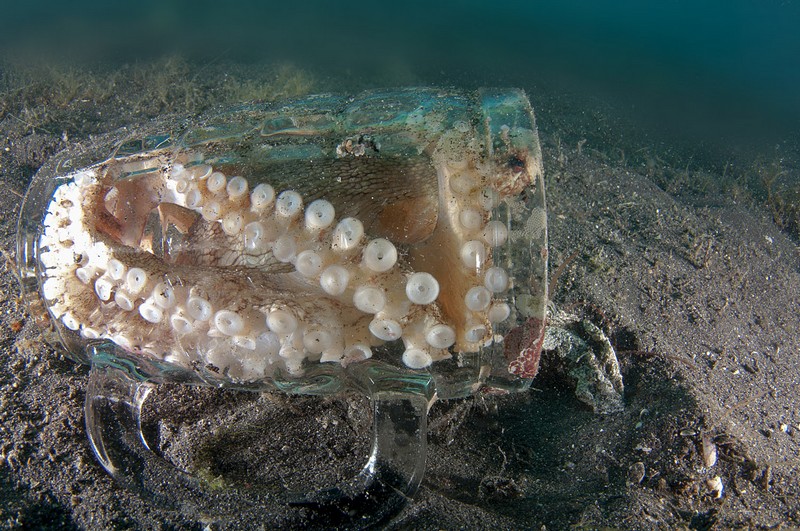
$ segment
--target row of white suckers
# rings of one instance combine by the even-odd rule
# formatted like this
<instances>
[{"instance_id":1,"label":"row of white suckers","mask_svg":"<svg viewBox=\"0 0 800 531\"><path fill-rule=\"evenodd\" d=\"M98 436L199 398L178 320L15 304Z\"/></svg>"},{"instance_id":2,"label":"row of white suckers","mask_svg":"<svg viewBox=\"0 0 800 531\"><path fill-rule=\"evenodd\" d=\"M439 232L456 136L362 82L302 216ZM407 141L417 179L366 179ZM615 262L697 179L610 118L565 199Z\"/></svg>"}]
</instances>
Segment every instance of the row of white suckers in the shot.
<instances>
[{"instance_id":1,"label":"row of white suckers","mask_svg":"<svg viewBox=\"0 0 800 531\"><path fill-rule=\"evenodd\" d=\"M214 311L211 302L186 290L162 281L148 280L147 272L140 268L126 268L103 243L85 241L75 232L83 227L75 210L80 203L82 179L57 189L49 209L41 244L49 250L42 253L42 264L49 269L76 255L85 255L84 263L71 269L83 284L93 283L96 295L103 302L113 301L122 311L132 311L139 300L138 311L142 318L155 325L167 319L178 336L196 331L195 321L209 324L209 335L228 336L238 347L286 357L288 342L294 342L290 351L297 353L297 334L302 332L302 347L309 355L321 355L321 362L371 357L371 350L364 341L342 348L342 338L315 327L306 327L288 310L274 309L265 316L267 330L253 322L253 317L226 309ZM333 296L345 294L352 277L351 270L340 264L325 265L332 255L351 256L358 251L364 237L364 225L356 218L344 218L330 233L330 251L306 249L298 252L297 236L303 236L299 223L293 223L303 212L303 199L296 191L288 190L277 195L269 184L259 184L248 194L249 183L242 177L228 178L205 164L188 169L176 163L167 182L173 197L165 198L199 213L209 222L219 222L224 232L230 236L242 235L246 253L255 257L271 250L276 260L291 263L303 277L318 281L323 291ZM397 309L391 311L385 289L364 283L353 290L353 305L363 313L377 314L368 327L375 340L388 341L404 338ZM495 246L504 244L508 229L501 223L493 220L481 228L483 216L477 209L464 208L459 218L464 229L480 235L482 240L470 240L461 247L461 258L465 267L481 269L486 259L486 245ZM465 306L475 312L484 312L491 323L501 322L509 317L510 309L506 302L492 300L493 294L505 291L509 284L508 274L501 267L489 267L484 273L484 285L471 288L465 298ZM397 260L397 250L389 240L378 238L368 242L361 251L361 266L371 273L390 272ZM309 242L320 243L320 232L329 230L335 219L334 206L322 198L306 206L303 225ZM407 276L405 294L410 303L422 305L431 304L439 295L439 283L430 273L418 272ZM447 324L435 324L425 331L425 342L435 349L446 349L456 342L456 332ZM84 338L107 337L101 331L82 325L67 307L54 311L70 329L80 329ZM430 352L406 341L405 364L413 368L423 368L432 362ZM52 275L42 286L46 300L56 300L63 292L62 283ZM465 332L466 341L480 341L486 333L485 329L477 319ZM476 207L488 210L494 206L493 190L479 194ZM69 227L56 230L57 218L65 217L74 222ZM452 185L455 192L467 185L455 178ZM126 338L118 336L110 338L126 348ZM52 208L66 199L67 209Z\"/></svg>"}]
</instances>

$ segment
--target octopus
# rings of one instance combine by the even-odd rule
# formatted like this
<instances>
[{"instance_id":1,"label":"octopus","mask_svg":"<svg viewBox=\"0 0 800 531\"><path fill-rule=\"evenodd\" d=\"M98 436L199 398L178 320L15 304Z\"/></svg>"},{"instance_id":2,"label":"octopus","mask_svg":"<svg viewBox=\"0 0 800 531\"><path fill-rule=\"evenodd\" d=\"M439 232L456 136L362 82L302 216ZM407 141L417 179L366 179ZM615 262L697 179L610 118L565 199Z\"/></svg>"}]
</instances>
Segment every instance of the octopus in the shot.
<instances>
[{"instance_id":1,"label":"octopus","mask_svg":"<svg viewBox=\"0 0 800 531\"><path fill-rule=\"evenodd\" d=\"M466 356L482 356L489 371L500 365L501 377L528 379L536 374L544 332L546 289L546 220L540 146L530 105L522 91L483 90L473 93L418 89L364 94L354 98L313 97L284 106L247 106L161 135L151 135L131 149L131 143L119 147L111 158L61 176L46 205L37 242L41 296L53 320L85 343L106 340L129 353L181 367L211 371L237 382L259 381L280 374L299 376L313 364L333 363L346 367L374 357L413 370L428 370L440 363L463 364Z\"/></svg>"}]
</instances>

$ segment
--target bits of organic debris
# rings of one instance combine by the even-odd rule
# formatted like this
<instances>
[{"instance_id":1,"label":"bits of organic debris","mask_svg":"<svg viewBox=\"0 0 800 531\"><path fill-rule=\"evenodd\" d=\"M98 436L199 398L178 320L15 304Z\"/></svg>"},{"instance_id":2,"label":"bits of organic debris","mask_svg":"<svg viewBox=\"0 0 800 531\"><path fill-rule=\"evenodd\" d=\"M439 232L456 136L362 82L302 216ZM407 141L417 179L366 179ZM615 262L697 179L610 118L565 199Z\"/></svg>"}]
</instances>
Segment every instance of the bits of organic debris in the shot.
<instances>
[{"instance_id":1,"label":"bits of organic debris","mask_svg":"<svg viewBox=\"0 0 800 531\"><path fill-rule=\"evenodd\" d=\"M703 433L701 440L703 460L705 466L709 468L714 466L717 460L718 454L716 445L708 433Z\"/></svg>"},{"instance_id":2,"label":"bits of organic debris","mask_svg":"<svg viewBox=\"0 0 800 531\"><path fill-rule=\"evenodd\" d=\"M652 448L641 443L640 443L633 449L647 454L651 453L652 452Z\"/></svg>"},{"instance_id":3,"label":"bits of organic debris","mask_svg":"<svg viewBox=\"0 0 800 531\"><path fill-rule=\"evenodd\" d=\"M513 479L500 476L487 476L481 482L479 486L479 496L484 499L499 501L524 497L524 491Z\"/></svg>"},{"instance_id":4,"label":"bits of organic debris","mask_svg":"<svg viewBox=\"0 0 800 531\"><path fill-rule=\"evenodd\" d=\"M767 465L763 473L760 478L759 482L761 487L765 490L770 490L770 487L772 479L772 469L771 465Z\"/></svg>"},{"instance_id":5,"label":"bits of organic debris","mask_svg":"<svg viewBox=\"0 0 800 531\"><path fill-rule=\"evenodd\" d=\"M760 368L759 367L758 360L754 358L751 363L747 363L747 362L743 364L743 368L749 373L751 374L755 374L759 372Z\"/></svg>"}]
</instances>

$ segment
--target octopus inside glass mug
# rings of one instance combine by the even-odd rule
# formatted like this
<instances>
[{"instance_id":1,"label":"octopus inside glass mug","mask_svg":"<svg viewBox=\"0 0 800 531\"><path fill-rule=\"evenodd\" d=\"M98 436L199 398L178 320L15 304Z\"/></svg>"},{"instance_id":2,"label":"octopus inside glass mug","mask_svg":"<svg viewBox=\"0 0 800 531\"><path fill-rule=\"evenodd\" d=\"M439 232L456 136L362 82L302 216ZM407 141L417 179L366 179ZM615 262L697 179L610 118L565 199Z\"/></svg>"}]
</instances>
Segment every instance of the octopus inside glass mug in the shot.
<instances>
[{"instance_id":1,"label":"octopus inside glass mug","mask_svg":"<svg viewBox=\"0 0 800 531\"><path fill-rule=\"evenodd\" d=\"M541 151L532 108L523 91L508 89L454 90L414 88L361 93L355 96L318 95L282 104L249 104L197 118L164 120L70 148L46 164L33 180L20 213L17 254L24 294L33 314L43 315L46 337L77 361L91 365L85 408L87 434L98 460L121 484L162 507L221 517L259 512L267 499L303 508L312 524L363 527L384 521L402 508L418 487L425 469L427 410L435 399L461 398L474 393L525 391L536 374L544 335L547 295L547 228ZM326 395L353 391L366 395L372 408L372 448L363 469L353 478L310 493L248 485L214 485L194 472L181 469L151 448L142 432L142 407L150 391L165 383L208 386L239 391Z\"/></svg>"}]
</instances>

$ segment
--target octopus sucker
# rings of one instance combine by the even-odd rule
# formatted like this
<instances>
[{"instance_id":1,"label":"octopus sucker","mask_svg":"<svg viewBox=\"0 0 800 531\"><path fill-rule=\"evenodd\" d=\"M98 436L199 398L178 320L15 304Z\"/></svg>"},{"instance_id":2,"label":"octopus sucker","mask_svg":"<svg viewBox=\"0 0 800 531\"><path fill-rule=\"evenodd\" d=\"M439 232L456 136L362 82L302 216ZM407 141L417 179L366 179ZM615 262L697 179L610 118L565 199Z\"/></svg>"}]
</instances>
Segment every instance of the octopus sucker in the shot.
<instances>
[{"instance_id":1,"label":"octopus sucker","mask_svg":"<svg viewBox=\"0 0 800 531\"><path fill-rule=\"evenodd\" d=\"M309 134L291 131L191 143L175 144L152 151L115 157L70 175L49 200L38 241L42 274L41 294L55 319L87 340L109 340L125 350L191 368L210 367L236 381L258 381L280 372L300 376L311 363L336 363L345 366L376 356L413 369L425 369L459 354L480 353L521 324L543 316L543 302L519 308L517 300L533 300L523 289L532 282L543 286L544 262L537 262L533 272L531 234L544 246L543 209L530 211L523 192L535 191L542 202L540 160L534 160L538 144L530 112L500 130L491 116L449 123L446 110L406 117L407 131L382 137L377 131L340 137L335 131L321 134L318 146ZM512 359L509 350L537 348L530 333L517 331L503 348L512 375L530 355Z\"/></svg>"}]
</instances>

